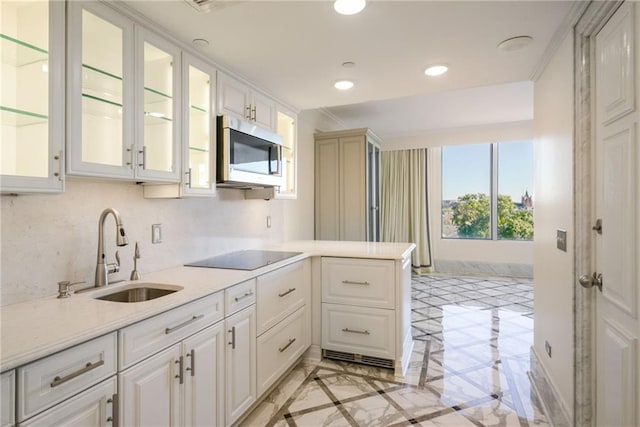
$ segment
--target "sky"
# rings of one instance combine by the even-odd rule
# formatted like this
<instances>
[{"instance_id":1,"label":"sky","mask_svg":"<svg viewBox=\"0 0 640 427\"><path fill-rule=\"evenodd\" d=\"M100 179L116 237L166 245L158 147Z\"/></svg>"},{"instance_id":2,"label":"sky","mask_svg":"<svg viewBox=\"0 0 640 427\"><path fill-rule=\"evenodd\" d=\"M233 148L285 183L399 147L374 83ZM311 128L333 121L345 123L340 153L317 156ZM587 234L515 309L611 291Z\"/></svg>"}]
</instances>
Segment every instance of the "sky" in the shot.
<instances>
[{"instance_id":1,"label":"sky","mask_svg":"<svg viewBox=\"0 0 640 427\"><path fill-rule=\"evenodd\" d=\"M447 146L442 148L443 194L443 200L454 200L467 193L490 193L491 159L491 144L474 144L473 145ZM515 202L519 202L526 189L533 197L533 146L531 141L498 143L498 193L509 195Z\"/></svg>"}]
</instances>

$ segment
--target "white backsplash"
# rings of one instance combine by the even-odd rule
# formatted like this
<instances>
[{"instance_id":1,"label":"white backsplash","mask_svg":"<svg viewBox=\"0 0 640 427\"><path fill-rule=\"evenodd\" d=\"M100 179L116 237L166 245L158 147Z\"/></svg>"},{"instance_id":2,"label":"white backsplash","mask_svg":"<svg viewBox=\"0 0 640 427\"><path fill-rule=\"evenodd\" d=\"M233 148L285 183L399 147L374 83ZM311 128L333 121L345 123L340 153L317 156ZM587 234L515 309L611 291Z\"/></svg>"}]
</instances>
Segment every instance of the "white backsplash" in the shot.
<instances>
[{"instance_id":1,"label":"white backsplash","mask_svg":"<svg viewBox=\"0 0 640 427\"><path fill-rule=\"evenodd\" d=\"M93 283L96 263L99 214L107 207L116 208L120 213L129 241L129 246L119 248L121 261L121 271L110 276L110 280L128 279L133 266L132 259L136 240L140 245L141 258L138 262L138 270L142 273L164 269L222 253L281 241L283 236L284 210L282 200L245 200L243 190L219 189L217 198L178 199L143 199L141 186L130 183L96 182L68 179L64 195L1 196L1 305L13 304L57 293L57 281L67 280ZM108 216L105 225L105 244L108 261L115 262L115 229L113 217ZM151 224L162 223L162 244L151 244ZM273 219L271 229L266 226L267 214Z\"/></svg>"}]
</instances>

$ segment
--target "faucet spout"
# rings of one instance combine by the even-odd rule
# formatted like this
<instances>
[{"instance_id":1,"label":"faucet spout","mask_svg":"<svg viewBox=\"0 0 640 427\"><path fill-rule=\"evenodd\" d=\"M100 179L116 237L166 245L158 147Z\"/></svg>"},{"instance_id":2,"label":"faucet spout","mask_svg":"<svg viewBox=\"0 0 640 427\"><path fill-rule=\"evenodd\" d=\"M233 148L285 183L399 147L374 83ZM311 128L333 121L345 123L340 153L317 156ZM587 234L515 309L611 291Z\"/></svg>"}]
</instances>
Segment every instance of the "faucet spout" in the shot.
<instances>
[{"instance_id":1,"label":"faucet spout","mask_svg":"<svg viewBox=\"0 0 640 427\"><path fill-rule=\"evenodd\" d=\"M116 256L117 263L107 264L104 245L104 225L106 218L109 214L112 214L116 223L116 246L127 246L128 241L122 222L119 212L112 208L107 208L102 213L98 222L98 239L97 262L95 278L95 286L98 287L104 286L108 284L108 274L119 271L119 257Z\"/></svg>"}]
</instances>

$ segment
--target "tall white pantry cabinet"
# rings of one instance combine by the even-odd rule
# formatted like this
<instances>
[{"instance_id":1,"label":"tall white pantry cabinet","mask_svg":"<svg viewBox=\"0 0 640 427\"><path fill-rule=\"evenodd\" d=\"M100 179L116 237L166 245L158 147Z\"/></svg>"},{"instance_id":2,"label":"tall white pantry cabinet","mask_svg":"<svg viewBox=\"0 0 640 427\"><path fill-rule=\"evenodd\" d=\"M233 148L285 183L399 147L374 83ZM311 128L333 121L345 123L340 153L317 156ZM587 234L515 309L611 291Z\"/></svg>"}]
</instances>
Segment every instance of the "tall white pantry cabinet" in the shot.
<instances>
[{"instance_id":1,"label":"tall white pantry cabinet","mask_svg":"<svg viewBox=\"0 0 640 427\"><path fill-rule=\"evenodd\" d=\"M369 129L362 128L350 130L315 133L315 239L321 240L380 241L380 212L379 208L380 192L380 150L381 140Z\"/></svg>"}]
</instances>

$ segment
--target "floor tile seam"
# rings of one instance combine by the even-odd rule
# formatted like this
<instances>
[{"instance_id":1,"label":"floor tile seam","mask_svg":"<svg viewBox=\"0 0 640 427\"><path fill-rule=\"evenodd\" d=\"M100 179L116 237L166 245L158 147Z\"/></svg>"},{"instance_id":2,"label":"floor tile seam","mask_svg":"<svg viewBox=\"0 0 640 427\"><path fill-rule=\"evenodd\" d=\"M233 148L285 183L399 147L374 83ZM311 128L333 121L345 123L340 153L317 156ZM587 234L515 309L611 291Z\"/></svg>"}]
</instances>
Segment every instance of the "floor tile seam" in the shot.
<instances>
[{"instance_id":1,"label":"floor tile seam","mask_svg":"<svg viewBox=\"0 0 640 427\"><path fill-rule=\"evenodd\" d=\"M431 342L430 340L426 342L423 357L421 368L418 384L419 387L423 387L426 382L427 375L430 357L431 349Z\"/></svg>"},{"instance_id":2,"label":"floor tile seam","mask_svg":"<svg viewBox=\"0 0 640 427\"><path fill-rule=\"evenodd\" d=\"M505 377L509 383L509 387L512 391L511 394L513 401L513 405L519 418L524 418L525 422L521 420L520 423L521 427L529 427L529 422L527 421L527 416L523 406L521 397L518 391L514 377L514 374L509 363L510 363L508 358L505 358L502 363L504 370Z\"/></svg>"},{"instance_id":3,"label":"floor tile seam","mask_svg":"<svg viewBox=\"0 0 640 427\"><path fill-rule=\"evenodd\" d=\"M408 411L404 408L398 403L385 391L380 389L373 381L370 385L378 390L380 396L388 402L392 406L403 416L404 416L408 423L413 418Z\"/></svg>"},{"instance_id":4,"label":"floor tile seam","mask_svg":"<svg viewBox=\"0 0 640 427\"><path fill-rule=\"evenodd\" d=\"M344 407L341 402L322 380L316 380L320 387L330 399L341 414L347 421L350 425L354 427L358 427L358 423ZM338 402L337 404L334 402Z\"/></svg>"},{"instance_id":5,"label":"floor tile seam","mask_svg":"<svg viewBox=\"0 0 640 427\"><path fill-rule=\"evenodd\" d=\"M272 427L278 419L283 418L285 414L289 413L288 409L292 403L296 401L301 391L312 381L320 367L319 365L313 369L285 402L272 417L269 421L265 427Z\"/></svg>"},{"instance_id":6,"label":"floor tile seam","mask_svg":"<svg viewBox=\"0 0 640 427\"><path fill-rule=\"evenodd\" d=\"M390 384L394 384L400 386L410 386L411 384L404 382L391 379L387 379L382 377L377 377L370 375L353 372L349 372L345 370L341 370L333 368L327 367L322 366L321 369L333 371L335 372L336 376L343 375L347 375L356 376L365 379L371 379L385 382ZM344 363L349 363L348 361Z\"/></svg>"}]
</instances>

